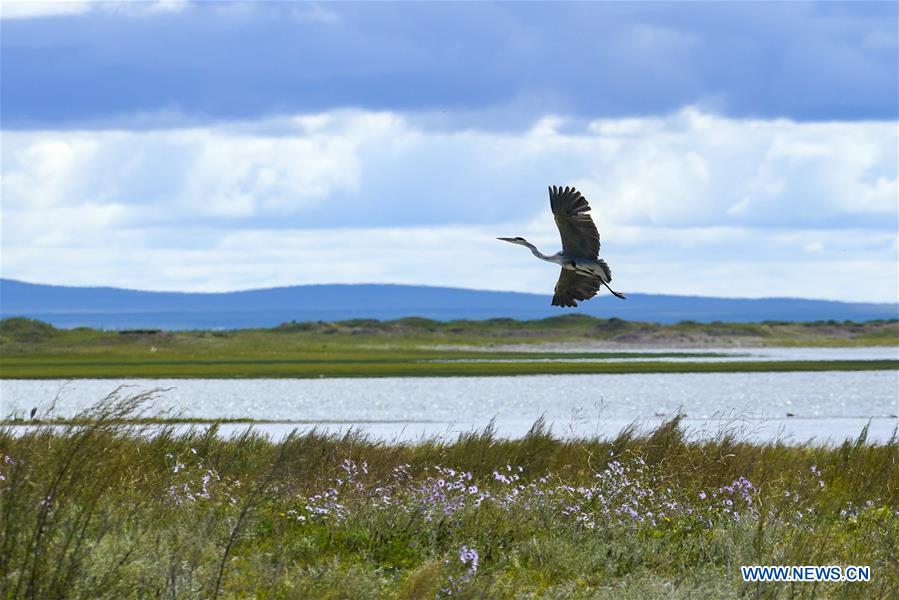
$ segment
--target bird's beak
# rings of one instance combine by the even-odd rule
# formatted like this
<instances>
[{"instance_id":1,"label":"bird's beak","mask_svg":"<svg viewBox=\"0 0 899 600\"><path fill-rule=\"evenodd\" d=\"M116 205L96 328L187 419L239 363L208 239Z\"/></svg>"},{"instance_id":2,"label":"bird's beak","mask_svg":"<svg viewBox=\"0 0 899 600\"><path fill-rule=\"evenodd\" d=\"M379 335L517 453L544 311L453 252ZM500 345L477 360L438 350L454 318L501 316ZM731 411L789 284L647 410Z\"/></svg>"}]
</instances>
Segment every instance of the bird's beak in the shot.
<instances>
[{"instance_id":1,"label":"bird's beak","mask_svg":"<svg viewBox=\"0 0 899 600\"><path fill-rule=\"evenodd\" d=\"M514 242L515 240L515 238L511 238L499 237L496 239L503 241L510 242Z\"/></svg>"}]
</instances>

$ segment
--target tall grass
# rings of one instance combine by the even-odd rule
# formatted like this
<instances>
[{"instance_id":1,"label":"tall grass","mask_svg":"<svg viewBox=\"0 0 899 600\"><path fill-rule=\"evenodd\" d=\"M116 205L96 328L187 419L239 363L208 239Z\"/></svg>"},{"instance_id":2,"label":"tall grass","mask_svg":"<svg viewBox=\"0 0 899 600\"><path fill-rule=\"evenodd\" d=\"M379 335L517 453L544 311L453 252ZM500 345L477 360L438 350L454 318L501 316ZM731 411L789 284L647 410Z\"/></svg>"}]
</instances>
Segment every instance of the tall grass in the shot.
<instances>
[{"instance_id":1,"label":"tall grass","mask_svg":"<svg viewBox=\"0 0 899 600\"><path fill-rule=\"evenodd\" d=\"M312 431L274 442L250 431L224 440L213 427L177 433L171 427L122 424L143 412L151 396L116 393L80 417L77 426L0 427L0 596L9 598L444 597L644 598L649 597L897 597L899 588L899 441L871 445L863 436L835 448L748 443L726 433L711 441L689 441L675 418L647 435L627 430L614 439L556 439L539 421L522 440L498 439L491 428L450 441L386 444L354 431L338 436ZM743 584L739 565L871 565L870 583Z\"/></svg>"}]
</instances>

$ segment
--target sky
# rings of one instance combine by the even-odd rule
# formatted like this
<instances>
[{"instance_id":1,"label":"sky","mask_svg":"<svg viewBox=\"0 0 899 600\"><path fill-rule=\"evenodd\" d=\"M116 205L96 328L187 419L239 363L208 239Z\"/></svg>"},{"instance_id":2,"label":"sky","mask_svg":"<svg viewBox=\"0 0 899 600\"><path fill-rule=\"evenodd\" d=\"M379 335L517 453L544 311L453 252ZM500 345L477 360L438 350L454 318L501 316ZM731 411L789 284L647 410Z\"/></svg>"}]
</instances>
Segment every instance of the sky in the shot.
<instances>
[{"instance_id":1,"label":"sky","mask_svg":"<svg viewBox=\"0 0 899 600\"><path fill-rule=\"evenodd\" d=\"M548 205L547 185L575 185L590 201L617 290L631 292L740 297L799 297L882 302L897 302L897 171L899 136L896 3L300 3L195 3L172 0L151 2L6 2L0 4L0 268L2 277L47 284L112 286L151 290L220 291L316 283L398 283L551 293L558 269L495 237L525 236L548 254L561 248Z\"/></svg>"}]
</instances>

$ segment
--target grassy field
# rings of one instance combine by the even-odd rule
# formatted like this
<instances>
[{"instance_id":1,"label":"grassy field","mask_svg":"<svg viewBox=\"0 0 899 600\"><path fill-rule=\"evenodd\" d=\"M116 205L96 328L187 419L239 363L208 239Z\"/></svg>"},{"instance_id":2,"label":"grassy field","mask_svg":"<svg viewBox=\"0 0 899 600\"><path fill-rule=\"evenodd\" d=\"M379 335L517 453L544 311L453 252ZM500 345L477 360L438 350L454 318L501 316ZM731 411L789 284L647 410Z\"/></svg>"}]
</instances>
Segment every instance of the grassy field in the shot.
<instances>
[{"instance_id":1,"label":"grassy field","mask_svg":"<svg viewBox=\"0 0 899 600\"><path fill-rule=\"evenodd\" d=\"M276 443L252 434L225 440L210 430L176 435L170 428L122 426L148 398L111 398L83 416L81 427L39 427L24 433L0 426L0 598L377 598L738 598L895 598L899 593L899 439L875 446L861 438L834 448L753 444L725 435L702 443L685 441L676 419L641 437L627 431L610 441L553 439L538 423L523 440L497 440L489 430L445 442L387 445L353 433L338 438L309 432ZM754 565L868 565L872 571L870 583L743 583L739 566Z\"/></svg>"},{"instance_id":2,"label":"grassy field","mask_svg":"<svg viewBox=\"0 0 899 600\"><path fill-rule=\"evenodd\" d=\"M458 376L569 373L631 373L897 369L899 361L685 362L665 362L674 354L661 350L639 352L640 347L697 346L691 355L698 358L716 356L703 346L770 346L899 345L899 321L848 323L681 324L668 326L607 320L575 315L534 321L507 320L439 322L413 318L387 322L361 321L334 323L290 323L274 329L213 332L110 332L87 329L60 330L46 324L25 319L0 320L0 378L242 377ZM574 344L591 347L609 345L594 351L562 352L546 348ZM616 359L611 362L568 362L559 359ZM463 362L513 360L526 362ZM560 362L537 362L546 358Z\"/></svg>"}]
</instances>

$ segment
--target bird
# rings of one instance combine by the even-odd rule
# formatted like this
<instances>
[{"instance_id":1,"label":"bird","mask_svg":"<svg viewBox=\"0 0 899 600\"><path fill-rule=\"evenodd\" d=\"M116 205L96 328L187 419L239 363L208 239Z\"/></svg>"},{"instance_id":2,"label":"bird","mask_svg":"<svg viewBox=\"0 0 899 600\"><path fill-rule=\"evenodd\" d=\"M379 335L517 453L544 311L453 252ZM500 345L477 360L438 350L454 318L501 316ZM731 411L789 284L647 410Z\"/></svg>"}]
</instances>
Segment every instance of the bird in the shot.
<instances>
[{"instance_id":1,"label":"bird","mask_svg":"<svg viewBox=\"0 0 899 600\"><path fill-rule=\"evenodd\" d=\"M551 255L544 255L532 244L522 237L500 237L496 239L527 247L537 258L560 265L561 271L555 289L551 305L562 307L577 307L577 301L589 300L597 294L601 286L605 286L612 294L621 299L626 299L625 295L608 287L612 279L610 268L604 260L598 258L600 247L600 236L589 213L590 207L583 195L573 187L549 186L549 193L551 209L561 237L562 251Z\"/></svg>"}]
</instances>

